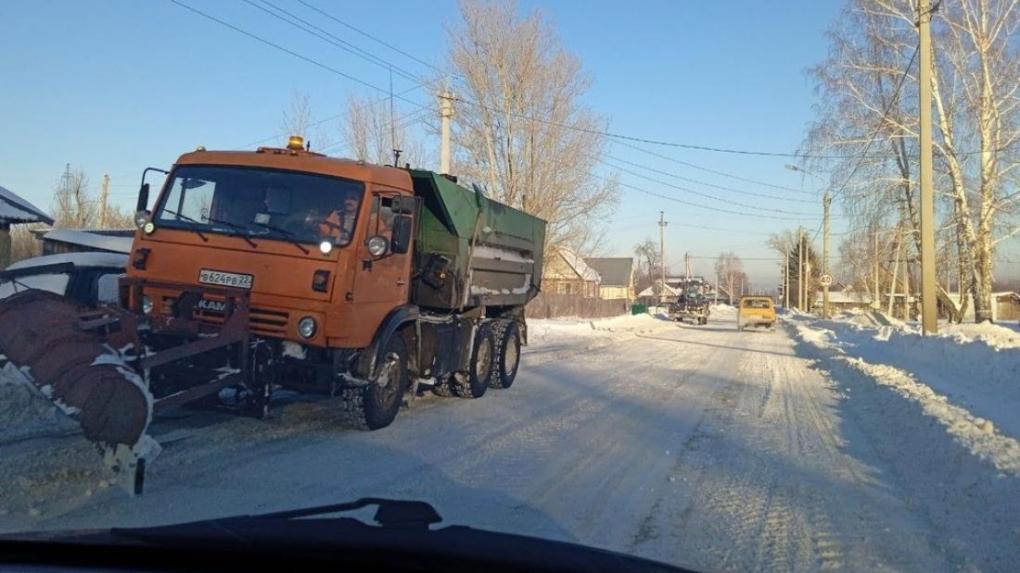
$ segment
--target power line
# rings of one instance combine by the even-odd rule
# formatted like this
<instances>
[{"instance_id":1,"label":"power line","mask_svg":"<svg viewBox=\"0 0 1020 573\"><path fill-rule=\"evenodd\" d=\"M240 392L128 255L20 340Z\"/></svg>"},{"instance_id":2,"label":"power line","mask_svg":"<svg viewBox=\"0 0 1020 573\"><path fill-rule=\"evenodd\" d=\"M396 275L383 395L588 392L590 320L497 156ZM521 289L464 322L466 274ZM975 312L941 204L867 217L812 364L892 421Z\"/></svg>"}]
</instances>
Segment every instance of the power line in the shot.
<instances>
[{"instance_id":1,"label":"power line","mask_svg":"<svg viewBox=\"0 0 1020 573\"><path fill-rule=\"evenodd\" d=\"M278 6L267 0L261 0L262 4L276 11L276 13L256 3L252 0L241 0L247 4L275 18L291 25L336 47L383 68L396 71L402 76L413 81L422 82L413 73L394 65L316 25Z\"/></svg>"},{"instance_id":2,"label":"power line","mask_svg":"<svg viewBox=\"0 0 1020 573\"><path fill-rule=\"evenodd\" d=\"M301 54L265 38L248 31L177 0L167 0L195 14L196 14L271 47L339 76L379 92L389 95L388 90L356 77L315 59ZM394 94L398 99L414 105L422 105L412 100Z\"/></svg>"},{"instance_id":3,"label":"power line","mask_svg":"<svg viewBox=\"0 0 1020 573\"><path fill-rule=\"evenodd\" d=\"M335 16L303 0L296 0L301 4L308 8L333 21L340 24L365 37L368 38L393 51L419 63L442 73L446 73L444 70L409 53Z\"/></svg>"},{"instance_id":4,"label":"power line","mask_svg":"<svg viewBox=\"0 0 1020 573\"><path fill-rule=\"evenodd\" d=\"M798 216L810 217L817 216L813 213L795 212L780 209L758 206L726 199L707 193L700 192L692 189L676 185L650 177L641 174L615 165L603 160L602 163L612 168L631 175L657 184L666 186L677 190L714 200L724 201L730 205L762 211Z\"/></svg>"},{"instance_id":5,"label":"power line","mask_svg":"<svg viewBox=\"0 0 1020 573\"><path fill-rule=\"evenodd\" d=\"M752 196L783 201L805 203L815 205L818 201L812 200L786 197L744 190L715 184L687 177L674 173L657 169L649 166L636 163L606 154L605 157L617 162L684 181L717 189Z\"/></svg>"},{"instance_id":6,"label":"power line","mask_svg":"<svg viewBox=\"0 0 1020 573\"><path fill-rule=\"evenodd\" d=\"M744 182L780 190L814 196L817 196L817 192L773 184L762 181L744 177L730 173L705 167L700 165L685 161L649 150L628 143L617 141L612 142L657 158L705 172L724 177Z\"/></svg>"},{"instance_id":7,"label":"power line","mask_svg":"<svg viewBox=\"0 0 1020 573\"><path fill-rule=\"evenodd\" d=\"M787 217L757 213L751 213L696 203L671 196L662 194L616 180L612 178L602 176L592 173L592 177L616 184L622 187L626 188L651 196L689 206L708 210L718 212L742 216L775 220L801 220L804 218L794 217Z\"/></svg>"}]
</instances>

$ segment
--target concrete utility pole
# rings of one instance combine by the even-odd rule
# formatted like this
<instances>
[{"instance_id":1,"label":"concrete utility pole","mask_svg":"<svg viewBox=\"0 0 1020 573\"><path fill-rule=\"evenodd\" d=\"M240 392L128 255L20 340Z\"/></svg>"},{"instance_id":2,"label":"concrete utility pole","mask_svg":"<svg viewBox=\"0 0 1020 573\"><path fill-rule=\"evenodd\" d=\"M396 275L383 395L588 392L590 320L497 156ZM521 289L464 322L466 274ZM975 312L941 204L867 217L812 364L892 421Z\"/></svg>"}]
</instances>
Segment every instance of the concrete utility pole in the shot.
<instances>
[{"instance_id":1,"label":"concrete utility pole","mask_svg":"<svg viewBox=\"0 0 1020 573\"><path fill-rule=\"evenodd\" d=\"M803 229L798 227L798 299L797 306L800 311L804 312L804 302L805 298L804 293L804 257L803 246L804 244Z\"/></svg>"},{"instance_id":2,"label":"concrete utility pole","mask_svg":"<svg viewBox=\"0 0 1020 573\"><path fill-rule=\"evenodd\" d=\"M102 179L100 196L99 199L99 224L100 228L106 228L108 220L109 188L110 178L108 174L104 174Z\"/></svg>"},{"instance_id":3,"label":"concrete utility pole","mask_svg":"<svg viewBox=\"0 0 1020 573\"><path fill-rule=\"evenodd\" d=\"M920 57L918 82L919 88L920 128L919 132L920 146L920 187L921 277L922 329L925 334L933 334L937 332L935 258L933 172L932 143L931 88L932 45L930 32L931 14L930 0L919 0L919 45Z\"/></svg>"},{"instance_id":4,"label":"concrete utility pole","mask_svg":"<svg viewBox=\"0 0 1020 573\"><path fill-rule=\"evenodd\" d=\"M822 271L823 275L828 276L830 272L829 267L829 246L830 224L830 211L831 197L828 191L826 191L823 198L823 267ZM831 277L823 283L823 306L822 314L824 318L829 318L829 290Z\"/></svg>"},{"instance_id":5,"label":"concrete utility pole","mask_svg":"<svg viewBox=\"0 0 1020 573\"><path fill-rule=\"evenodd\" d=\"M880 308L880 280L879 276L880 270L880 256L878 234L877 230L873 233L874 251L874 298L871 305L874 309Z\"/></svg>"},{"instance_id":6,"label":"concrete utility pole","mask_svg":"<svg viewBox=\"0 0 1020 573\"><path fill-rule=\"evenodd\" d=\"M660 268L661 278L660 301L665 300L666 292L666 278L664 240L664 229L668 223L664 219L664 212L660 210L660 219L658 223L660 227Z\"/></svg>"},{"instance_id":7,"label":"concrete utility pole","mask_svg":"<svg viewBox=\"0 0 1020 573\"><path fill-rule=\"evenodd\" d=\"M453 94L448 90L444 90L440 96L441 128L440 173L445 174L449 174L450 170L450 122L453 115Z\"/></svg>"},{"instance_id":8,"label":"concrete utility pole","mask_svg":"<svg viewBox=\"0 0 1020 573\"><path fill-rule=\"evenodd\" d=\"M787 244L785 252L783 276L784 282L784 309L788 310L790 302L789 290L790 286L789 275L789 268L790 264L789 255L789 244Z\"/></svg>"}]
</instances>

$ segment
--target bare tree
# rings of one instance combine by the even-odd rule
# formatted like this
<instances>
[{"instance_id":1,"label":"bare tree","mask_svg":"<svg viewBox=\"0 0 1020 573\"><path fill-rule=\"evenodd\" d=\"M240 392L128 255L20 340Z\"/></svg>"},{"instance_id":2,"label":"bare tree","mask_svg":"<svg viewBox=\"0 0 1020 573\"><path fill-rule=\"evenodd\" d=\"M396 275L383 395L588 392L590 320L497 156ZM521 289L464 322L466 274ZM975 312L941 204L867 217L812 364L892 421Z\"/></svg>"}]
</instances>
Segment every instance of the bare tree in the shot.
<instances>
[{"instance_id":1,"label":"bare tree","mask_svg":"<svg viewBox=\"0 0 1020 573\"><path fill-rule=\"evenodd\" d=\"M726 285L726 289L729 299L730 304L732 304L734 295L739 294L734 291L738 286L742 278L747 278L743 271L743 265L741 260L734 252L724 252L720 254L715 263L715 269L717 280L720 285Z\"/></svg>"},{"instance_id":2,"label":"bare tree","mask_svg":"<svg viewBox=\"0 0 1020 573\"><path fill-rule=\"evenodd\" d=\"M394 164L394 149L400 149L400 163L421 166L424 156L422 145L418 140L409 136L407 128L409 124L407 118L403 120L394 113L392 118L389 102L383 101L374 101L365 97L352 94L347 97L347 113L340 126L341 135L352 155L357 159L378 164ZM416 118L409 118L412 123Z\"/></svg>"},{"instance_id":3,"label":"bare tree","mask_svg":"<svg viewBox=\"0 0 1020 573\"><path fill-rule=\"evenodd\" d=\"M1014 218L1020 197L1015 176L1008 176L1016 168L1020 135L1020 57L1016 43L1009 43L1020 24L1020 8L1015 0L961 0L943 3L933 18L934 48L932 90L935 130L936 178L944 255L956 254L979 321L990 319L992 264L996 244L1020 232ZM810 151L841 155L840 159L819 162L831 170L834 185L853 177L842 198L847 209L857 217L859 227L879 226L911 229L906 258L919 251L919 200L916 191L918 115L915 67L907 67L917 45L916 2L909 0L850 0L830 36L832 45L829 58L812 71L820 90L819 116L806 142ZM955 305L940 287L940 301ZM867 233L854 233L851 237L867 241ZM896 90L905 69L904 86Z\"/></svg>"},{"instance_id":4,"label":"bare tree","mask_svg":"<svg viewBox=\"0 0 1020 573\"><path fill-rule=\"evenodd\" d=\"M599 223L617 195L616 181L597 178L592 169L604 152L603 123L578 101L591 85L577 58L565 51L538 10L521 17L513 1L462 0L460 5L461 23L448 28L451 66L458 72L453 89L457 96L453 131L455 172L486 184L494 198L548 220L547 241L551 247L563 245L582 251L595 238L591 230L603 227Z\"/></svg>"},{"instance_id":5,"label":"bare tree","mask_svg":"<svg viewBox=\"0 0 1020 573\"><path fill-rule=\"evenodd\" d=\"M661 275L661 260L659 246L649 238L634 247L634 252L637 257L637 270L635 278L635 288L639 292L650 286L652 286Z\"/></svg>"},{"instance_id":6,"label":"bare tree","mask_svg":"<svg viewBox=\"0 0 1020 573\"><path fill-rule=\"evenodd\" d=\"M311 138L310 129L313 122L313 116L310 96L305 92L294 91L292 93L288 108L284 111L280 127L282 132L288 135L296 135L307 139Z\"/></svg>"},{"instance_id":7,"label":"bare tree","mask_svg":"<svg viewBox=\"0 0 1020 573\"><path fill-rule=\"evenodd\" d=\"M52 207L52 211L55 227L87 228L96 220L98 211L97 204L89 191L89 178L81 168L68 169L55 186Z\"/></svg>"}]
</instances>

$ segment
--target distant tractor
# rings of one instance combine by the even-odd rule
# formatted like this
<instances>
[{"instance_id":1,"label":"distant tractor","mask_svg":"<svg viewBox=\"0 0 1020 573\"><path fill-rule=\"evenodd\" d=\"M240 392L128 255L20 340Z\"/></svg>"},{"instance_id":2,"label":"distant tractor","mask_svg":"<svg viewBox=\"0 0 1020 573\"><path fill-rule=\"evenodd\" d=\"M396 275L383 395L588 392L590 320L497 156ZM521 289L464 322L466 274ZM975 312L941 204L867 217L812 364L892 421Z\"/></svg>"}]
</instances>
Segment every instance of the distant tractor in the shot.
<instances>
[{"instance_id":1,"label":"distant tractor","mask_svg":"<svg viewBox=\"0 0 1020 573\"><path fill-rule=\"evenodd\" d=\"M698 277L684 280L680 287L680 293L676 300L668 305L668 314L671 319L678 322L687 321L699 325L707 324L710 313L710 298L707 285Z\"/></svg>"}]
</instances>

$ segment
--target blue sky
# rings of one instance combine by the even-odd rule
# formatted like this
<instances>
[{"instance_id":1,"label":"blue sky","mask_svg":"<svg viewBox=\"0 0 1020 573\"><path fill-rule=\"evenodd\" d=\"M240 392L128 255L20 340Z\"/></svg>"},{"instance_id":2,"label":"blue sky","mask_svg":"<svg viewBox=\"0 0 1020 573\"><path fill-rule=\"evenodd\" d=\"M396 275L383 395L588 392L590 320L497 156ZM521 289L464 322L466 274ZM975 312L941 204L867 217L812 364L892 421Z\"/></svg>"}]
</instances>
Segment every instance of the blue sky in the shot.
<instances>
[{"instance_id":1,"label":"blue sky","mask_svg":"<svg viewBox=\"0 0 1020 573\"><path fill-rule=\"evenodd\" d=\"M132 205L142 168L170 165L179 154L201 144L209 148L241 148L279 133L283 111L295 90L309 94L316 119L341 113L347 93L381 96L370 89L202 18L166 0L93 2L0 2L5 47L0 53L1 183L45 208L66 162L84 168L96 186L103 173L111 175L113 199L126 207ZM566 47L580 58L594 83L585 101L607 120L611 131L640 137L714 146L787 152L796 150L812 116L813 90L804 70L826 56L825 28L837 17L840 4L834 0L738 1L521 2L521 8L541 7ZM740 254L754 283L771 289L777 281L777 264L764 244L767 234L802 224L813 231L820 223L821 204L817 181L784 169L784 158L739 156L641 145L646 149L695 166L681 164L613 143L610 156L711 184L801 201L765 199L673 179L620 163L616 165L718 198L713 199L622 173L622 200L607 223L606 255L630 255L636 242L658 237L657 216L663 209L667 220L667 259L678 267L684 251L693 254L696 272L711 274L711 258L726 249ZM458 18L455 1L334 2L307 0L435 66L444 66L445 24ZM389 72L282 23L240 0L181 1L375 86L387 87ZM362 48L418 75L430 69L319 16L291 0L272 0ZM685 205L637 191L633 187L693 203L746 211L738 202L803 215L769 212L771 218L753 218ZM794 189L781 190L711 173L707 169ZM419 88L405 97L423 104L433 95ZM414 83L394 75L395 92L411 88ZM398 100L397 115L413 111L413 105ZM834 231L846 227L837 207ZM425 150L433 152L438 144L428 139Z\"/></svg>"}]
</instances>

